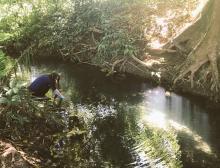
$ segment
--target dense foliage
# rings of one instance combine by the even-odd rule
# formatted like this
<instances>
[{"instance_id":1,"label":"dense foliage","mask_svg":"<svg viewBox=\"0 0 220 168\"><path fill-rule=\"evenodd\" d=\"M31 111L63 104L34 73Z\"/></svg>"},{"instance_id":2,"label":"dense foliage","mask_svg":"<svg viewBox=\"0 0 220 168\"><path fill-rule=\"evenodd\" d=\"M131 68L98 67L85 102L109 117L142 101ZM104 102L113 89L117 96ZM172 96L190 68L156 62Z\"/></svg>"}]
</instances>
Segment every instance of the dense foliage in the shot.
<instances>
[{"instance_id":1,"label":"dense foliage","mask_svg":"<svg viewBox=\"0 0 220 168\"><path fill-rule=\"evenodd\" d=\"M71 107L71 105L66 102L63 105L63 109L57 108L51 101L47 100L41 101L32 98L30 94L26 88L26 82L21 79L17 77L9 82L8 85L1 88L0 93L0 133L1 139L12 140L14 144L22 144L21 146L27 154L32 153L31 156L38 158L38 160L36 159L31 162L25 159L24 155L21 157L31 165L26 167L39 167L39 165L43 167L52 165L61 164L59 160L55 159L61 155L59 150L57 147L61 141L68 141L75 138L81 141L86 132L86 124L84 121L83 116L79 117L76 113ZM4 167L5 163L7 167L15 167L14 163L9 159L5 159L12 153L12 159L13 157L13 151L8 151L2 150L0 145L1 153L1 159L10 160L7 163L1 162L0 167ZM73 146L73 148L71 157L76 159L79 156L75 154L80 153L80 148L76 142ZM19 162L17 159L17 156L14 161ZM54 161L52 163L50 159Z\"/></svg>"},{"instance_id":2,"label":"dense foliage","mask_svg":"<svg viewBox=\"0 0 220 168\"><path fill-rule=\"evenodd\" d=\"M189 11L195 6L197 0L177 1L165 0L167 1L155 0L98 0L58 0L54 1L48 0L40 0L36 1L30 0L21 0L17 1L1 1L0 8L3 12L0 16L0 45L6 46L6 50L9 55L32 57L41 59L44 58L70 60L73 62L84 62L107 68L108 71L113 72L116 66L122 72L131 61L131 57L135 56L144 60L147 47L151 46L152 41L159 43L166 43L171 37L175 35L176 30L182 27L182 22L190 21ZM175 7L170 11L170 6Z\"/></svg>"},{"instance_id":3,"label":"dense foliage","mask_svg":"<svg viewBox=\"0 0 220 168\"><path fill-rule=\"evenodd\" d=\"M4 54L2 50L0 50L0 79L1 79L9 75L14 66L14 61L12 60Z\"/></svg>"},{"instance_id":4,"label":"dense foliage","mask_svg":"<svg viewBox=\"0 0 220 168\"><path fill-rule=\"evenodd\" d=\"M141 58L143 56L148 42L152 39L152 36L160 36L161 24L157 30L151 27L153 23L148 17L151 13L149 6L154 9L154 2L181 4L183 3L168 0L164 1L154 0L66 0L40 0L36 1L32 0L9 0L11 1L2 0L0 3L0 10L3 11L0 15L0 56L0 78L6 77L8 79L0 89L0 123L1 136L14 140L18 142L22 140L26 145L31 144L29 147L38 146L43 149L46 146L50 146L50 154L46 155L56 158L76 159L82 144L77 144L73 147L78 151L73 150L62 153L57 149L57 145L64 139L68 142L63 148L68 145L77 133L84 134L85 131L79 131L78 126L73 125L72 127L66 123L59 112L57 114L51 104L35 102L30 97L22 82L20 82L13 76L9 75L17 64L17 61L22 61L26 64L30 64L32 57L36 59L48 58L52 60L56 60L60 59L75 62L84 62L106 67L108 71L113 72L117 65L122 72L127 62L134 56ZM181 167L179 160L180 155L178 146L175 138L172 134L164 135L166 133L150 129L145 131L144 138L149 134L147 137L146 145L152 147L151 152L152 159L158 158L162 152L167 165ZM159 137L163 136L170 140L171 144L163 146L164 140ZM7 57L5 53L12 56L18 56L19 60L13 61ZM68 116L69 121L73 118L77 120L79 116ZM64 134L54 135L59 131L64 130ZM48 152L48 148L39 155ZM161 37L161 41L166 41L167 39ZM172 146L173 151L170 151L169 145ZM47 166L53 163L46 163ZM19 136L23 134L23 139ZM144 34L146 30L148 34ZM38 125L46 126L46 128ZM65 126L69 129L64 128Z\"/></svg>"},{"instance_id":5,"label":"dense foliage","mask_svg":"<svg viewBox=\"0 0 220 168\"><path fill-rule=\"evenodd\" d=\"M8 31L14 35L12 39L8 43L12 43L17 51L23 51L23 55L33 55L55 57L57 58L61 56L64 59L79 61L88 61L97 64L101 64L105 63L110 64L121 58L128 58L129 56L136 55L141 52L140 45L143 45L144 40L143 33L144 20L145 20L143 13L146 13L145 8L143 8L144 2L140 1L136 2L130 0L124 1L77 1L69 2L68 7L64 7L68 3L67 1L63 4L59 6L59 4L55 5L51 2L47 1L45 6L42 4L29 4L33 8L31 13L26 12L19 20L13 21L19 12L12 16L10 15L2 20L0 25L5 33ZM7 29L8 25L7 24L9 21L11 25L9 30ZM23 11L25 8L23 5Z\"/></svg>"}]
</instances>

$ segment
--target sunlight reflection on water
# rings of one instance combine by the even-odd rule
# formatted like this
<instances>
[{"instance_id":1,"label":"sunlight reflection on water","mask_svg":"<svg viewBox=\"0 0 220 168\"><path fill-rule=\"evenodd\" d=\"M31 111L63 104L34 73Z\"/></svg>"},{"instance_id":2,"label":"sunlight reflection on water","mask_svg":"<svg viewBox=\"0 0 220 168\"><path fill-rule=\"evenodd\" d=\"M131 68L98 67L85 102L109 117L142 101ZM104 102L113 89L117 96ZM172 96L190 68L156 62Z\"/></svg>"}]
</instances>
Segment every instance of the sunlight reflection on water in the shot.
<instances>
[{"instance_id":1,"label":"sunlight reflection on water","mask_svg":"<svg viewBox=\"0 0 220 168\"><path fill-rule=\"evenodd\" d=\"M145 116L144 115L144 120L150 124L154 126L156 126L160 128L166 129L167 125L166 119L164 114L160 112L156 111L152 111L151 113Z\"/></svg>"},{"instance_id":2,"label":"sunlight reflection on water","mask_svg":"<svg viewBox=\"0 0 220 168\"><path fill-rule=\"evenodd\" d=\"M153 89L148 90L145 92L145 96L143 102L141 106L145 108L146 112L145 115L155 116L154 117L150 117L155 120L155 118L159 120L172 120L182 125L185 125L191 129L193 129L197 131L204 136L206 140L208 140L209 134L209 121L208 114L201 108L195 105L190 103L190 101L185 98L174 93L170 93L170 97L166 95L166 91L162 88L158 87ZM156 114L151 114L154 113Z\"/></svg>"},{"instance_id":3,"label":"sunlight reflection on water","mask_svg":"<svg viewBox=\"0 0 220 168\"><path fill-rule=\"evenodd\" d=\"M146 105L141 105L140 108L142 112L142 122L151 126L161 128L167 131L169 131L168 127L172 127L178 132L183 132L188 135L192 137L193 141L195 141L197 148L209 154L213 153L209 144L209 124L207 113L205 113L200 109L196 106L191 106L189 101L180 96L176 94L172 93L167 97L164 89L160 87L156 87L158 88L151 89L145 92L145 97L144 104ZM196 121L195 119L196 116Z\"/></svg>"}]
</instances>

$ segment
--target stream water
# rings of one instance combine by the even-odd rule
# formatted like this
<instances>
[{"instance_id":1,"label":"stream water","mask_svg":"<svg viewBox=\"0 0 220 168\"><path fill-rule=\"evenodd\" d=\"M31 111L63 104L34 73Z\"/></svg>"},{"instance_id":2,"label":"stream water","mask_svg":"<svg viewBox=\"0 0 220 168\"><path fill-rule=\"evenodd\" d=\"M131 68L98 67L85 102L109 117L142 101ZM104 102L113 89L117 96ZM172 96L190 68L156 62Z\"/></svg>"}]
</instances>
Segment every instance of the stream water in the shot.
<instances>
[{"instance_id":1,"label":"stream water","mask_svg":"<svg viewBox=\"0 0 220 168\"><path fill-rule=\"evenodd\" d=\"M85 66L62 64L52 64L32 67L31 80L42 74L54 71L62 73L61 86L66 99L74 104L74 108L88 119L89 123L88 132L89 138L84 138L84 147L81 151L85 151L83 155L78 155L78 161L71 156L71 151L75 142L73 141L59 149L70 153L61 159L59 167L111 167L115 168L120 167L172 167L181 167L192 168L211 167L215 168L220 167L220 114L203 107L203 102L198 99L191 100L185 97L172 93L167 92L161 87L155 86L128 75L124 76L106 77L105 74L97 70L93 67Z\"/></svg>"}]
</instances>

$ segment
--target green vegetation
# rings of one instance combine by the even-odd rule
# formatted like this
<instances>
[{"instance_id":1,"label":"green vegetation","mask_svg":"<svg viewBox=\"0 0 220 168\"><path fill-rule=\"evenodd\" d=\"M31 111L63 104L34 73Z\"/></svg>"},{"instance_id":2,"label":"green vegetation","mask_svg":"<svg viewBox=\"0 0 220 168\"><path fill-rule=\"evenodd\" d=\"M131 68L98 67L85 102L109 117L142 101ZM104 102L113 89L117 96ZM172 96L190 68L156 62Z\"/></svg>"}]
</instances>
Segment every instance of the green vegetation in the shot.
<instances>
[{"instance_id":1,"label":"green vegetation","mask_svg":"<svg viewBox=\"0 0 220 168\"><path fill-rule=\"evenodd\" d=\"M145 142L144 146L149 152L148 154L151 159L160 158L158 159L164 162L163 164L168 166L169 167L174 167L178 168L182 167L182 164L180 160L181 157L180 146L178 143L177 136L174 130L173 131L171 127L169 130L170 131L161 130L163 129L151 128L148 124L148 126L145 131L146 135L147 133L147 139L145 136Z\"/></svg>"},{"instance_id":2,"label":"green vegetation","mask_svg":"<svg viewBox=\"0 0 220 168\"><path fill-rule=\"evenodd\" d=\"M65 60L79 61L83 62L85 61L92 62L95 64L102 64L104 63L111 64L119 59L128 58L133 55L137 55L142 51L140 45L144 43L143 29L145 25L145 20L144 13L146 13L146 9L143 1L106 1L93 1L89 0L81 2L80 1L66 2L54 5L54 3L47 1L37 4L28 3L32 8L30 13L26 12L15 21L18 17L19 10L12 15L10 15L1 20L0 24L3 31L10 34L11 39L4 45L9 46L14 45L14 49L17 51L22 51L24 55L28 53L35 56L54 57L57 59L61 57ZM26 9L23 4L22 11Z\"/></svg>"},{"instance_id":3,"label":"green vegetation","mask_svg":"<svg viewBox=\"0 0 220 168\"><path fill-rule=\"evenodd\" d=\"M0 79L8 75L11 70L13 67L13 61L8 57L4 54L2 50L0 50Z\"/></svg>"},{"instance_id":4,"label":"green vegetation","mask_svg":"<svg viewBox=\"0 0 220 168\"><path fill-rule=\"evenodd\" d=\"M0 85L0 135L6 139L11 139L16 143L22 143L24 148L29 148L25 151L32 153L37 157L43 157L45 152L46 158L40 158L42 162L43 166L61 166L71 164L75 166L83 165L87 165L89 159L98 160L94 163L94 167L104 159L95 154L91 158L90 154L96 150L91 148L96 146L97 141L101 143L103 139L107 142L105 135L111 137L117 137L117 126L112 132L112 123L117 122L114 117L93 119L95 120L92 124L96 126L95 130L90 129L93 134L87 135L87 124L73 109L71 103L64 103L65 113L54 107L51 101L40 102L33 100L26 88L26 84L22 77L16 76L17 63L21 63L29 66L34 59L40 59L59 60L91 64L96 65L111 74L116 70L124 72L126 68L132 65L140 69L137 62L142 62L141 67L147 67L143 62L145 60L151 60L153 56L148 53L153 42L164 44L170 40L176 34L176 30L181 28L183 20L190 22L190 17L188 13L182 15L181 6L187 1L157 0L57 0L9 0L1 0L0 5ZM145 142L142 146L146 157L151 162L157 164L157 160L168 167L182 167L180 159L181 155L176 135L173 130L169 130L169 132L146 125L144 131L130 129L129 138L138 143ZM174 12L171 10L163 9L164 4L171 4L179 9ZM183 53L174 43L173 46L168 49L170 52ZM176 62L168 58L168 63L172 62L172 66L163 68L175 70ZM156 59L152 60L159 64L165 63L159 60L156 52ZM133 121L130 119L123 123L129 127ZM105 94L99 104L106 103ZM195 5L197 0L188 0ZM154 12L157 7L159 18ZM186 5L186 11L193 8ZM107 144L98 144L105 146L108 150L108 142ZM88 149L84 149L84 144L88 145ZM9 58L7 55L17 58L15 59ZM88 137L85 141L85 135L95 137ZM171 22L176 19L179 23ZM184 73L183 78L188 72L188 70ZM99 137L101 132L104 137ZM38 162L33 164L38 167ZM114 156L112 159L114 165ZM127 106L123 104L123 108ZM39 151L36 155L35 151Z\"/></svg>"},{"instance_id":5,"label":"green vegetation","mask_svg":"<svg viewBox=\"0 0 220 168\"><path fill-rule=\"evenodd\" d=\"M83 117L79 117L74 111L71 106L72 105L65 102L62 106L66 110L62 112L61 109L57 108L53 105L52 101L47 100L43 101L38 101L32 98L30 94L26 88L26 83L22 79L17 77L13 79L8 83L8 87L3 87L0 93L0 135L2 139L13 140L14 145L23 144L19 146L25 149L26 155L30 155L31 152L32 157L39 158L32 161L25 159L24 155L17 152L20 157L25 161L19 161L22 162L26 162L34 167L43 166L41 167L63 164L58 161L55 159L61 155L56 147L60 141L68 141L75 138L81 142L81 139L86 135L87 129ZM1 154L6 153L4 159L9 162L7 166L15 166L8 156L11 154L13 158L13 151L7 151L6 149L2 149ZM74 149L73 153L78 153L81 149L78 145L78 143L72 144ZM47 154L47 158L41 158L45 153ZM76 159L77 155L72 154L71 157ZM53 163L47 159L53 159ZM1 162L0 166L3 166L3 162ZM65 113L69 114L66 116L63 114ZM19 162L16 158L16 162Z\"/></svg>"},{"instance_id":6,"label":"green vegetation","mask_svg":"<svg viewBox=\"0 0 220 168\"><path fill-rule=\"evenodd\" d=\"M181 26L181 21L185 20L185 22L190 20L189 13L182 14L180 8L181 4L186 11L192 10L196 3L196 1L185 3L182 1L178 1L143 0L81 0L67 0L69 1L57 0L55 4L54 1L46 0L35 1L29 0L19 0L21 1L0 2L0 8L9 10L2 10L6 13L0 16L0 38L2 35L2 40L0 40L0 45L6 46L6 50L10 55L19 56L32 56L36 59L52 58L58 60L58 59L69 60L73 62L81 62L100 66L110 72L114 72L115 67L119 71L124 71L129 62L133 61L132 57L136 57L142 60L146 52L146 48L155 38L159 38L161 42L166 42L174 33L175 29ZM161 25L151 18L157 18L156 11L159 15L159 18L163 18L169 13L169 5L165 4L169 4L178 9L174 10L175 14L173 18L169 18L166 22L168 31L165 38L161 32ZM174 24L174 17L179 22ZM159 12L154 9L158 8ZM193 5L186 5L190 3Z\"/></svg>"}]
</instances>

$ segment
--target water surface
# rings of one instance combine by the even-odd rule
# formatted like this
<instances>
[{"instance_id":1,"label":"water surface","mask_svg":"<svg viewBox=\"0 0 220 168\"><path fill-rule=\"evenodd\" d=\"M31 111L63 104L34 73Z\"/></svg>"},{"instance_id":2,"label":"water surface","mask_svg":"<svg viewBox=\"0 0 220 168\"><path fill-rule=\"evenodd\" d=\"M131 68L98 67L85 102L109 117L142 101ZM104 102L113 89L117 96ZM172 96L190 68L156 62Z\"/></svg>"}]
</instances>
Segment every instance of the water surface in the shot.
<instances>
[{"instance_id":1,"label":"water surface","mask_svg":"<svg viewBox=\"0 0 220 168\"><path fill-rule=\"evenodd\" d=\"M72 102L76 111L82 113L89 121L88 136L84 143L85 145L83 149L84 153L78 156L80 161L76 161L76 157L71 157L71 150L73 147L72 142L60 149L68 153L56 161L63 167L164 167L200 167L219 167L220 163L219 159L220 153L220 115L213 111L205 109L202 105L201 100L192 101L185 97L172 93L167 92L162 87L154 86L150 84L132 76L117 75L106 78L105 74L92 67L83 65L52 64L32 67L31 78L32 80L41 74L48 73L55 71L62 74L61 81L62 90L67 100Z\"/></svg>"}]
</instances>

